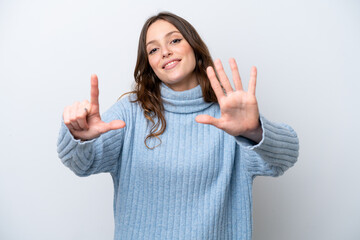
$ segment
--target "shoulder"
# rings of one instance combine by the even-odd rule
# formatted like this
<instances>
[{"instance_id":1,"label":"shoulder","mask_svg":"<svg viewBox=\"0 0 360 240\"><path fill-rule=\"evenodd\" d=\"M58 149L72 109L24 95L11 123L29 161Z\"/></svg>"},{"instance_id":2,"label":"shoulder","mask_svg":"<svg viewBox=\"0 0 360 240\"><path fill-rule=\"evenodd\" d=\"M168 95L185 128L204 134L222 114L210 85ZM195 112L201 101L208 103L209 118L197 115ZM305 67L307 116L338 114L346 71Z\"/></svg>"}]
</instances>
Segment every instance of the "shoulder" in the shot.
<instances>
[{"instance_id":1,"label":"shoulder","mask_svg":"<svg viewBox=\"0 0 360 240\"><path fill-rule=\"evenodd\" d=\"M137 97L135 93L129 92L130 93L126 93L120 96L116 103L114 105L119 108L124 108L128 109L129 108L140 107L138 103L136 101Z\"/></svg>"},{"instance_id":2,"label":"shoulder","mask_svg":"<svg viewBox=\"0 0 360 240\"><path fill-rule=\"evenodd\" d=\"M121 119L127 119L132 118L132 116L142 110L141 106L135 101L136 99L136 95L132 93L128 93L121 96L104 114L105 115L109 115L113 116L110 118Z\"/></svg>"}]
</instances>

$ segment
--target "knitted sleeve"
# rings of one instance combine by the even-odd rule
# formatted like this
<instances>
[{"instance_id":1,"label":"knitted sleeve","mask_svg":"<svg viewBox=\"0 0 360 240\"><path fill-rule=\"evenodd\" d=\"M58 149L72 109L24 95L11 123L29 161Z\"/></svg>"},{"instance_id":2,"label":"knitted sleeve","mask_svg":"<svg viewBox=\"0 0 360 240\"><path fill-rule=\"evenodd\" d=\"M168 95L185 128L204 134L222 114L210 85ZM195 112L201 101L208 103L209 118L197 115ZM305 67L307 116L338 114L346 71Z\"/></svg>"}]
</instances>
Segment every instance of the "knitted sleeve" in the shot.
<instances>
[{"instance_id":1,"label":"knitted sleeve","mask_svg":"<svg viewBox=\"0 0 360 240\"><path fill-rule=\"evenodd\" d=\"M285 124L269 122L264 116L260 116L260 120L263 131L262 139L259 144L254 145L254 142L241 136L235 137L236 142L241 146L241 156L249 173L254 177L259 175L272 176L280 176L289 168L294 165L297 160L299 152L299 141L296 132L289 126Z\"/></svg>"},{"instance_id":2,"label":"knitted sleeve","mask_svg":"<svg viewBox=\"0 0 360 240\"><path fill-rule=\"evenodd\" d=\"M57 149L58 155L64 165L70 168L77 176L86 176L103 172L109 172L114 173L118 170L119 159L122 149L125 128L110 131L101 135L97 138L87 141L76 140L72 135L66 126L63 121L62 121L57 144ZM104 122L109 122L116 119L124 120L119 107L122 103L118 102L101 116Z\"/></svg>"}]
</instances>

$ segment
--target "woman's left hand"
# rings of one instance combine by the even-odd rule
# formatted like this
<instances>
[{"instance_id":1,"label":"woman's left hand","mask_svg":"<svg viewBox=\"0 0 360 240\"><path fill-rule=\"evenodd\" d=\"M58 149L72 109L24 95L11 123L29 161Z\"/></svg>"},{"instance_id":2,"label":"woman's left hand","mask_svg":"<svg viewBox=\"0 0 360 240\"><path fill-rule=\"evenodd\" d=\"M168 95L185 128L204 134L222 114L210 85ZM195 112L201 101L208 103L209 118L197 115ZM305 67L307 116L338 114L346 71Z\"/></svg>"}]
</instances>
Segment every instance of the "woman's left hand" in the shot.
<instances>
[{"instance_id":1,"label":"woman's left hand","mask_svg":"<svg viewBox=\"0 0 360 240\"><path fill-rule=\"evenodd\" d=\"M210 124L224 131L233 136L242 136L252 140L257 143L261 141L262 135L262 130L259 115L258 104L255 95L257 72L256 66L251 68L250 79L248 91L243 90L242 84L235 59L231 58L229 61L235 87L235 92L233 89L227 77L220 60L216 60L214 64L220 80L221 86L212 67L207 67L207 74L213 89L217 97L221 112L221 116L219 119L206 115L198 115L196 118L197 123Z\"/></svg>"}]
</instances>

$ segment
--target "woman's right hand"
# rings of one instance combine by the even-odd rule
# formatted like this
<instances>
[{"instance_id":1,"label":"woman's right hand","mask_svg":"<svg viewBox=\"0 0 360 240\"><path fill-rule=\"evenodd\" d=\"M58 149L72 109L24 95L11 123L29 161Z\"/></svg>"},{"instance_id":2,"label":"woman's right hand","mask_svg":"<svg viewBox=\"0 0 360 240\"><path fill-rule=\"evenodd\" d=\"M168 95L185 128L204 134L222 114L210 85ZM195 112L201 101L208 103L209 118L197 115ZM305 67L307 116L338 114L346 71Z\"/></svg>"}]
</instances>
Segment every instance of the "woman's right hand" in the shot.
<instances>
[{"instance_id":1,"label":"woman's right hand","mask_svg":"<svg viewBox=\"0 0 360 240\"><path fill-rule=\"evenodd\" d=\"M98 98L99 94L98 83L98 78L94 73L91 77L91 101L75 102L73 105L65 107L63 115L63 119L65 124L68 128L73 136L77 139L84 140L90 140L95 138L108 131L113 130L119 129L125 127L125 122L121 120L114 120L109 123L103 122L101 119L99 111L99 103Z\"/></svg>"}]
</instances>

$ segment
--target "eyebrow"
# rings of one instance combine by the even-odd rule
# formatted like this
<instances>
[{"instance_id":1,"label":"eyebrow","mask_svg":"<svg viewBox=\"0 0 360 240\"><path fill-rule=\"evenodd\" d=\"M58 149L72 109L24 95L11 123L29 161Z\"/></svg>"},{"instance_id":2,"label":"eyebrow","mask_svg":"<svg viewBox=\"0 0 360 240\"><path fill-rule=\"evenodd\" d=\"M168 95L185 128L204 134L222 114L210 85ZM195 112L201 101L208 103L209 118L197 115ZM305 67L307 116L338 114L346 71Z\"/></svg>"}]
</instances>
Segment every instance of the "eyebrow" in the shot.
<instances>
[{"instance_id":1,"label":"eyebrow","mask_svg":"<svg viewBox=\"0 0 360 240\"><path fill-rule=\"evenodd\" d=\"M169 32L164 36L167 37L173 34L174 33L181 33L178 31L173 31ZM151 40L153 41L148 41L150 42L146 43L146 47L147 46L152 43L156 42L156 40Z\"/></svg>"}]
</instances>

